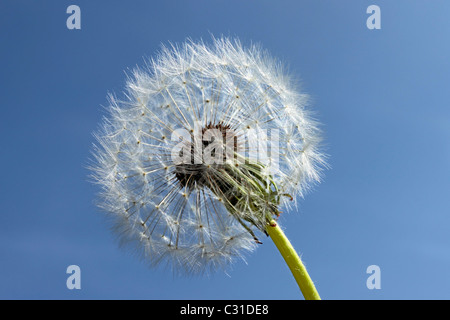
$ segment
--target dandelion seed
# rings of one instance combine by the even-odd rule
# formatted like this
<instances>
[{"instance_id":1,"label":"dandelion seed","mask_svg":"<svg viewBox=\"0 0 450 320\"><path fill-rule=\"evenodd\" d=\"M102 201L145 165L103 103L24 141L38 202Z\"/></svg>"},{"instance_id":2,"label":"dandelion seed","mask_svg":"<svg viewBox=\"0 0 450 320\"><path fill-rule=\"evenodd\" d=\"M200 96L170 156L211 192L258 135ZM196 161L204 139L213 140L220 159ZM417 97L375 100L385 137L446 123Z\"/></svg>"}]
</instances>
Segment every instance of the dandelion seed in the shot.
<instances>
[{"instance_id":1,"label":"dandelion seed","mask_svg":"<svg viewBox=\"0 0 450 320\"><path fill-rule=\"evenodd\" d=\"M98 144L94 147L93 178L101 187L99 206L107 211L115 220L115 226L121 240L134 245L150 265L166 264L178 271L193 273L212 271L227 265L261 243L259 234L267 234L269 222L278 217L281 208L288 206L320 179L320 173L325 163L323 154L319 150L320 137L317 125L306 109L307 96L297 90L283 71L281 65L256 45L245 49L238 40L214 39L210 45L188 41L178 46L163 47L160 53L143 68L137 68L128 80L125 99L120 100L111 95L108 115L95 135ZM267 146L268 142L274 142L277 146ZM277 141L270 141L274 135Z\"/></svg>"}]
</instances>

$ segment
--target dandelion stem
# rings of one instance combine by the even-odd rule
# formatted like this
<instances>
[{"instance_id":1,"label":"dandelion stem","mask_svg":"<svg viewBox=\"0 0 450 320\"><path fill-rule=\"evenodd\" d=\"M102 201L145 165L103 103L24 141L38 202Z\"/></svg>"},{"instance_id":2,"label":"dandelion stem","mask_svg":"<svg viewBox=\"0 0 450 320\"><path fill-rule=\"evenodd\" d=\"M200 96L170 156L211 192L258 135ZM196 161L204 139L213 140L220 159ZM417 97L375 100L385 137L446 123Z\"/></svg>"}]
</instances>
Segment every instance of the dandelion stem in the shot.
<instances>
[{"instance_id":1,"label":"dandelion stem","mask_svg":"<svg viewBox=\"0 0 450 320\"><path fill-rule=\"evenodd\" d=\"M286 262L292 273L303 295L306 300L320 300L320 297L306 269L297 253L286 236L282 230L273 219L266 228L269 235L272 239L278 249Z\"/></svg>"}]
</instances>

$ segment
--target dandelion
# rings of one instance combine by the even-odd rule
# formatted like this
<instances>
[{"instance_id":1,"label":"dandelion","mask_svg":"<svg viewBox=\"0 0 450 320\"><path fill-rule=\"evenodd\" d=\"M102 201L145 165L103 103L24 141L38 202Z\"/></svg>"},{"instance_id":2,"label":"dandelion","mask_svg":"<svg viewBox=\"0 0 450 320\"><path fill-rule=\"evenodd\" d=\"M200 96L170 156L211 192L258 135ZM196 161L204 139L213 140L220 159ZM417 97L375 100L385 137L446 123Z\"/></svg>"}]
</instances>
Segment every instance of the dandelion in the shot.
<instances>
[{"instance_id":1,"label":"dandelion","mask_svg":"<svg viewBox=\"0 0 450 320\"><path fill-rule=\"evenodd\" d=\"M280 64L258 46L244 48L237 39L220 38L213 39L211 44L189 41L177 46L163 47L158 56L141 68L136 68L127 81L125 99L120 99L110 94L108 113L97 133L93 153L92 177L101 187L99 206L114 219L114 226L122 242L131 245L151 265L167 264L177 271L191 273L209 272L227 266L236 259L243 259L246 252L254 250L261 242L261 235L270 235L286 260L306 297L319 298L317 293L297 255L276 222L282 208L289 208L315 183L320 180L321 168L325 166L324 155L319 151L320 132L306 107L309 97L297 89L285 74Z\"/></svg>"}]
</instances>

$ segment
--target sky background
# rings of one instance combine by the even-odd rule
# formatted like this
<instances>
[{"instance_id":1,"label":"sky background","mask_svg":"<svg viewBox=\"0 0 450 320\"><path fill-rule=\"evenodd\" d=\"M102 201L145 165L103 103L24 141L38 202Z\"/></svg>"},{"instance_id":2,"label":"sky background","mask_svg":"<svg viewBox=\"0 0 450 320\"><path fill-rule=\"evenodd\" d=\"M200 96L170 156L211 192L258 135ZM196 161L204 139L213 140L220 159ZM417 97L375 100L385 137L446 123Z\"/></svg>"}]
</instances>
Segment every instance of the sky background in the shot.
<instances>
[{"instance_id":1,"label":"sky background","mask_svg":"<svg viewBox=\"0 0 450 320\"><path fill-rule=\"evenodd\" d=\"M168 270L150 268L127 251L120 249L102 213L93 204L98 187L89 184L87 165L93 140L92 134L101 119L108 91L121 95L125 82L125 71L141 65L159 49L161 43L181 42L187 38L210 40L210 34L240 37L243 43L257 42L287 64L290 73L302 80L303 88L313 99L312 108L322 123L331 169L326 171L324 181L300 201L298 212L284 213L280 219L288 237L299 252L323 299L450 299L450 32L450 1L374 1L257 1L253 0L201 1L37 1L1 0L0 5L0 169L0 299L303 299L291 274L272 242L267 238L256 252L247 256L247 263L237 262L227 274L219 272L208 277L176 277ZM381 31L366 28L367 8L372 3L381 7ZM81 7L81 30L68 30L66 9L71 3ZM81 268L81 290L68 290L66 268L73 263ZM381 290L368 290L366 268L377 264L381 270Z\"/></svg>"}]
</instances>

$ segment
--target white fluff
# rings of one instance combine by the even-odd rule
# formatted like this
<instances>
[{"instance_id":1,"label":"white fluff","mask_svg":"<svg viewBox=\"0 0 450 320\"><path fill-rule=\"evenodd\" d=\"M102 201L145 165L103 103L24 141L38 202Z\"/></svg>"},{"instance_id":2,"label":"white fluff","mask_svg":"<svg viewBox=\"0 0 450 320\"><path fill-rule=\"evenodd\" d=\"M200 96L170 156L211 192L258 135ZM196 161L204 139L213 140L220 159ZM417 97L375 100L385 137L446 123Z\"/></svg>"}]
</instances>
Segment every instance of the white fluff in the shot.
<instances>
[{"instance_id":1,"label":"white fluff","mask_svg":"<svg viewBox=\"0 0 450 320\"><path fill-rule=\"evenodd\" d=\"M242 213L241 223L223 204L233 195L220 193L225 188L214 190L199 183L188 187L177 181L172 151L181 140L173 138L173 133L180 129L192 133L198 123L204 127L209 123L228 125L238 137L246 137L248 143L239 145L239 151L246 159L262 156L256 146L270 141L270 133L277 133L279 138L277 143L279 164L274 170L264 169L263 176L272 177L280 193L286 193L295 198L302 195L315 182L319 181L321 168L325 165L323 154L319 150L320 136L316 123L305 108L309 98L297 89L283 72L281 65L258 47L244 48L237 39L219 38L208 44L188 41L178 46L163 47L159 55L142 68L136 69L128 80L126 97L122 101L111 95L108 115L95 135L97 142L93 149L94 163L91 167L94 179L101 187L99 206L107 211L114 219L114 224L121 240L134 245L138 252L152 265L167 263L176 270L191 273L211 271L228 264L256 246L251 231L265 223L264 216L252 216L253 212ZM211 166L207 176L225 180L223 173ZM286 206L291 198L282 195L279 206ZM249 194L247 203L251 203L257 196ZM265 159L270 162L272 155Z\"/></svg>"}]
</instances>

